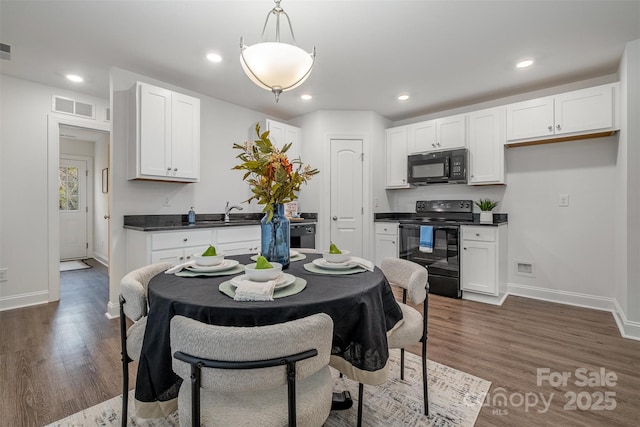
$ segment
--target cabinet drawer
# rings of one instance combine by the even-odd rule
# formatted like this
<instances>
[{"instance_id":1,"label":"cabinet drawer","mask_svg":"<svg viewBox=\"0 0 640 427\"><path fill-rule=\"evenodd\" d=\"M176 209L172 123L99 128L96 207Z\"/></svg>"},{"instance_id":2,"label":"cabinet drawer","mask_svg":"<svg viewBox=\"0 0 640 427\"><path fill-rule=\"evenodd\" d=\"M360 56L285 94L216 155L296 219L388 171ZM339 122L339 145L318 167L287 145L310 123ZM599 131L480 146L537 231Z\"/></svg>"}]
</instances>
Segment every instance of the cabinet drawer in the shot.
<instances>
[{"instance_id":1,"label":"cabinet drawer","mask_svg":"<svg viewBox=\"0 0 640 427\"><path fill-rule=\"evenodd\" d=\"M496 227L490 227L462 226L462 236L463 240L483 241L490 242L495 242L497 229Z\"/></svg>"},{"instance_id":2,"label":"cabinet drawer","mask_svg":"<svg viewBox=\"0 0 640 427\"><path fill-rule=\"evenodd\" d=\"M396 236L398 232L398 224L396 223L388 223L385 222L381 223L376 223L375 226L375 233L378 234L387 235L391 235Z\"/></svg>"},{"instance_id":3,"label":"cabinet drawer","mask_svg":"<svg viewBox=\"0 0 640 427\"><path fill-rule=\"evenodd\" d=\"M245 254L255 254L259 252L261 244L260 240L256 240L252 241L248 241L229 243L225 243L216 245L217 250L223 252L225 256L229 256Z\"/></svg>"},{"instance_id":4,"label":"cabinet drawer","mask_svg":"<svg viewBox=\"0 0 640 427\"><path fill-rule=\"evenodd\" d=\"M253 241L261 239L261 235L260 226L238 226L234 227L217 228L217 244L221 244L237 242Z\"/></svg>"},{"instance_id":5,"label":"cabinet drawer","mask_svg":"<svg viewBox=\"0 0 640 427\"><path fill-rule=\"evenodd\" d=\"M177 248L181 248L191 246L211 245L212 238L212 234L211 230L195 230L193 231L185 231L161 233L153 233L151 240L151 246L152 250Z\"/></svg>"}]
</instances>

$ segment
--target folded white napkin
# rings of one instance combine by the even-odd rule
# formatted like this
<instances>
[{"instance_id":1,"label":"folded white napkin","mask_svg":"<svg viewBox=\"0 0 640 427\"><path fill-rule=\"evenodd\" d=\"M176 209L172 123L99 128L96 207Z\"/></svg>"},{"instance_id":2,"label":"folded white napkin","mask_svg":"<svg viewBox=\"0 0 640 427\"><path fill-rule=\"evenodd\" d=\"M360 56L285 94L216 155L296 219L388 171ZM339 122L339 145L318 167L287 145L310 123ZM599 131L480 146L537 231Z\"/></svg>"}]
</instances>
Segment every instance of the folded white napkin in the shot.
<instances>
[{"instance_id":1,"label":"folded white napkin","mask_svg":"<svg viewBox=\"0 0 640 427\"><path fill-rule=\"evenodd\" d=\"M350 257L349 262L354 263L363 268L369 271L374 271L374 265L372 262L362 258L358 257Z\"/></svg>"},{"instance_id":2,"label":"folded white napkin","mask_svg":"<svg viewBox=\"0 0 640 427\"><path fill-rule=\"evenodd\" d=\"M195 265L195 260L191 260L184 263L176 265L177 266L172 267L165 271L165 274L174 274L181 271L183 269L188 266Z\"/></svg>"},{"instance_id":3,"label":"folded white napkin","mask_svg":"<svg viewBox=\"0 0 640 427\"><path fill-rule=\"evenodd\" d=\"M277 281L278 280L272 280L265 282L258 282L250 281L245 279L240 281L235 291L234 301L273 301L273 294Z\"/></svg>"}]
</instances>

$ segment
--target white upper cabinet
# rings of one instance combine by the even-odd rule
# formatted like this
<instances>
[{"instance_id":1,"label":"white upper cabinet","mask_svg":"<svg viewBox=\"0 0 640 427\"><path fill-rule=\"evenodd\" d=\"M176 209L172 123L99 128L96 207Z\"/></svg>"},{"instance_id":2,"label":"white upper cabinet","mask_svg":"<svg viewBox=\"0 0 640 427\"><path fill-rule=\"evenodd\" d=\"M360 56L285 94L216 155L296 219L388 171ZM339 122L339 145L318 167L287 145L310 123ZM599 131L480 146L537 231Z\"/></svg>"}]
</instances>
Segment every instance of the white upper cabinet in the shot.
<instances>
[{"instance_id":1,"label":"white upper cabinet","mask_svg":"<svg viewBox=\"0 0 640 427\"><path fill-rule=\"evenodd\" d=\"M596 134L618 130L615 113L615 92L616 84L609 84L596 87L579 90L553 96L507 105L507 141L532 141L549 139L558 140L567 140L584 134Z\"/></svg>"},{"instance_id":2,"label":"white upper cabinet","mask_svg":"<svg viewBox=\"0 0 640 427\"><path fill-rule=\"evenodd\" d=\"M466 125L467 115L463 114L408 125L408 137L409 153L411 154L424 152L465 148L467 144L466 131Z\"/></svg>"},{"instance_id":3,"label":"white upper cabinet","mask_svg":"<svg viewBox=\"0 0 640 427\"><path fill-rule=\"evenodd\" d=\"M276 147L281 148L288 143L292 143L292 145L287 152L288 159L294 159L301 156L301 129L297 127L286 124L269 119L264 119L260 124L261 132L269 131L269 137L271 141ZM250 141L257 139L254 125L250 130Z\"/></svg>"},{"instance_id":4,"label":"white upper cabinet","mask_svg":"<svg viewBox=\"0 0 640 427\"><path fill-rule=\"evenodd\" d=\"M200 100L195 98L141 82L137 82L131 89L134 117L129 144L129 156L128 179L142 179L187 182L199 182L200 156Z\"/></svg>"},{"instance_id":5,"label":"white upper cabinet","mask_svg":"<svg viewBox=\"0 0 640 427\"><path fill-rule=\"evenodd\" d=\"M506 112L505 107L497 107L473 112L469 114L469 170L468 185L505 184L504 152L505 134L505 120Z\"/></svg>"},{"instance_id":6,"label":"white upper cabinet","mask_svg":"<svg viewBox=\"0 0 640 427\"><path fill-rule=\"evenodd\" d=\"M403 188L411 188L407 181L407 166L408 144L407 134L408 126L402 126L393 128L386 129L386 188L390 189Z\"/></svg>"}]
</instances>

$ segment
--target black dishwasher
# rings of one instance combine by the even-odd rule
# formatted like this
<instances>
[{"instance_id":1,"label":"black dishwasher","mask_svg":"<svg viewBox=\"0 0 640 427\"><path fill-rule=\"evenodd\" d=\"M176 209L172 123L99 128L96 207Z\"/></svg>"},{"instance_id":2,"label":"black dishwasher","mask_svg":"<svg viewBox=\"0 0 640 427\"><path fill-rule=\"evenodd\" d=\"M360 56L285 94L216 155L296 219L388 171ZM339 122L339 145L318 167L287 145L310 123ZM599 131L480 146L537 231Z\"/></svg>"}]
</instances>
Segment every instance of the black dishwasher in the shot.
<instances>
[{"instance_id":1,"label":"black dishwasher","mask_svg":"<svg viewBox=\"0 0 640 427\"><path fill-rule=\"evenodd\" d=\"M310 248L315 249L316 223L299 223L297 224L292 222L290 226L290 248Z\"/></svg>"}]
</instances>

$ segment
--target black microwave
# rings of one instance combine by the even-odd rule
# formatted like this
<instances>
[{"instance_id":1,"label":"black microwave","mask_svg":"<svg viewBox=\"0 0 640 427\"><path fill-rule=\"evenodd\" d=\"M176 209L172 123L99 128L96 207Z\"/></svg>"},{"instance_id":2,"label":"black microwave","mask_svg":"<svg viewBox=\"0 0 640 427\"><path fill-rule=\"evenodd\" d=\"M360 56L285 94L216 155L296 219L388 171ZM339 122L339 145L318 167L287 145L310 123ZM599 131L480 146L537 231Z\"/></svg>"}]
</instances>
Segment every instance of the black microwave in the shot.
<instances>
[{"instance_id":1,"label":"black microwave","mask_svg":"<svg viewBox=\"0 0 640 427\"><path fill-rule=\"evenodd\" d=\"M467 149L458 149L454 150L412 155L408 156L408 183L414 185L423 185L439 183L467 184L467 164L468 154Z\"/></svg>"}]
</instances>

